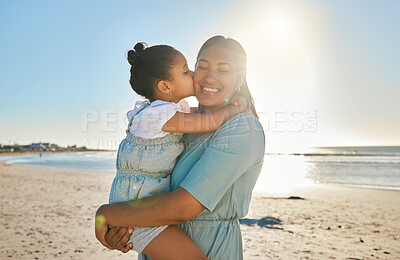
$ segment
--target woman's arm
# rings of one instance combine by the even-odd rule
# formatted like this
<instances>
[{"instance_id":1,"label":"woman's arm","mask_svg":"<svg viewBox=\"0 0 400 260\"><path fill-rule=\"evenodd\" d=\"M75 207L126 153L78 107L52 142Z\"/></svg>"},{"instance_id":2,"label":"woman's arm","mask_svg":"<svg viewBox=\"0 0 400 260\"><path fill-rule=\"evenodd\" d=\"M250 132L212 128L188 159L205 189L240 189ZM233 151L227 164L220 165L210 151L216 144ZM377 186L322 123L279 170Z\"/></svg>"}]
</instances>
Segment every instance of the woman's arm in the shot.
<instances>
[{"instance_id":1,"label":"woman's arm","mask_svg":"<svg viewBox=\"0 0 400 260\"><path fill-rule=\"evenodd\" d=\"M112 250L117 249L124 253L128 252L131 248L132 244L125 245L130 236L129 230L123 227L138 226L153 226L177 224L186 222L199 214L204 210L204 206L201 204L183 188L178 187L175 191L165 193L133 201L109 204L103 205L97 210L96 215L95 235L102 245ZM106 241L111 241L112 246ZM110 226L117 226L114 229Z\"/></svg>"},{"instance_id":2,"label":"woman's arm","mask_svg":"<svg viewBox=\"0 0 400 260\"><path fill-rule=\"evenodd\" d=\"M210 132L216 131L217 129L231 117L239 113L246 111L247 107L247 101L245 97L239 96L234 96L232 99L232 103L226 106L212 112L204 113L186 113L178 112L170 119L166 122L162 128L162 130L166 132L185 133Z\"/></svg>"},{"instance_id":3,"label":"woman's arm","mask_svg":"<svg viewBox=\"0 0 400 260\"><path fill-rule=\"evenodd\" d=\"M204 206L201 204L191 195L184 189L180 187L174 191L161 194L133 201L116 203L103 205L96 211L96 219L100 218L104 218L104 224L123 227L136 226L148 226L171 225L183 223L191 219L199 214L204 210Z\"/></svg>"}]
</instances>

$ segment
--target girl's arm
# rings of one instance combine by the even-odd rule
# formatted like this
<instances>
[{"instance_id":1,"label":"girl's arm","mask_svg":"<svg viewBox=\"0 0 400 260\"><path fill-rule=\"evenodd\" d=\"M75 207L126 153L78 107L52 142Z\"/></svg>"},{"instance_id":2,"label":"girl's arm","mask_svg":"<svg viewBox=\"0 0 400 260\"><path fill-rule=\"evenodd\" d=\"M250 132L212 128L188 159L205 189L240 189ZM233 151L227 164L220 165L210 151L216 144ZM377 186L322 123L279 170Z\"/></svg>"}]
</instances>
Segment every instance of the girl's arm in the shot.
<instances>
[{"instance_id":1,"label":"girl's arm","mask_svg":"<svg viewBox=\"0 0 400 260\"><path fill-rule=\"evenodd\" d=\"M169 120L163 126L162 130L166 132L185 133L208 132L212 132L217 130L223 123L227 121L230 117L242 112L245 112L247 108L247 102L245 98L240 96L235 96L232 103L217 110L212 112L204 113L194 113L191 107L191 113L186 113L178 112Z\"/></svg>"},{"instance_id":2,"label":"girl's arm","mask_svg":"<svg viewBox=\"0 0 400 260\"><path fill-rule=\"evenodd\" d=\"M198 107L190 107L190 113L198 113Z\"/></svg>"}]
</instances>

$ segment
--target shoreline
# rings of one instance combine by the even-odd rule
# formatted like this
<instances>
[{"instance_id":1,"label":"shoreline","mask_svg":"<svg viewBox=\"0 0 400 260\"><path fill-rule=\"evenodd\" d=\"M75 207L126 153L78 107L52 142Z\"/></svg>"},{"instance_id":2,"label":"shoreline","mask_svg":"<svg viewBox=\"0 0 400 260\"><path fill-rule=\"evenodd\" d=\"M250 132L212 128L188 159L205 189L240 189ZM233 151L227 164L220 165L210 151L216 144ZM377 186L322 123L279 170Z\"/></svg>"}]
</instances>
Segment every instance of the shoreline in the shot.
<instances>
[{"instance_id":1,"label":"shoreline","mask_svg":"<svg viewBox=\"0 0 400 260\"><path fill-rule=\"evenodd\" d=\"M400 256L400 192L374 189L352 188L333 185L320 185L301 189L294 193L300 199L275 198L253 195L248 215L241 219L241 225L245 259L392 259ZM0 231L4 234L0 238L0 259L6 258L29 259L69 258L82 259L116 259L122 257L135 257L135 253L130 251L126 256L116 251L111 251L101 246L94 236L94 213L99 206L108 202L108 195L114 173L43 167L42 166L8 165L0 162Z\"/></svg>"},{"instance_id":2,"label":"shoreline","mask_svg":"<svg viewBox=\"0 0 400 260\"><path fill-rule=\"evenodd\" d=\"M49 154L71 153L88 152L113 152L117 150L92 150L88 149L86 150L80 150L62 151L28 151L20 152L22 151L16 152L0 152L0 159L1 161L1 157L12 156L32 155Z\"/></svg>"}]
</instances>

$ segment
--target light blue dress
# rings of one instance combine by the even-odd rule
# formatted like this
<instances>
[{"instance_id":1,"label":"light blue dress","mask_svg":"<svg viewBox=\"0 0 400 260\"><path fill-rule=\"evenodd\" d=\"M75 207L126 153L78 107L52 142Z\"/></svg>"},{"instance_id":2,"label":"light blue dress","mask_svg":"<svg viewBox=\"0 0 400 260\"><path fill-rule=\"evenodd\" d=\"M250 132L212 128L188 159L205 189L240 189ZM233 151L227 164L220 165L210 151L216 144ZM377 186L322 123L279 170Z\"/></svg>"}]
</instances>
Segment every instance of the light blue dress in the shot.
<instances>
[{"instance_id":1,"label":"light blue dress","mask_svg":"<svg viewBox=\"0 0 400 260\"><path fill-rule=\"evenodd\" d=\"M243 218L248 212L250 202L253 189L262 167L265 149L264 133L261 125L257 119L248 113L242 113L232 117L215 132L211 133L188 134L183 137L186 147L179 159L172 174L171 191L181 186L200 202L206 209L193 219L183 224L179 225L194 241L206 255L209 259L218 260L238 260L243 259L242 237L238 218ZM150 259L140 255L138 259Z\"/></svg>"},{"instance_id":2,"label":"light blue dress","mask_svg":"<svg viewBox=\"0 0 400 260\"><path fill-rule=\"evenodd\" d=\"M170 177L178 156L180 155L184 148L184 144L180 142L182 138L182 134L167 133L162 133L161 128L164 123L179 109L176 104L165 102L140 102L138 107L134 110L127 113L130 117L126 138L121 143L118 150L116 166L117 172L112 184L109 200L109 203L121 202L138 199L170 191ZM160 226L158 227L135 227L129 241L133 243L133 250L140 253L154 238L164 230L168 226ZM129 130L133 123L137 124L135 128L136 133L140 132L144 129L143 133L147 136L163 136L152 139L146 139L141 137L137 137L130 133ZM172 111L169 115L161 116L167 111Z\"/></svg>"}]
</instances>

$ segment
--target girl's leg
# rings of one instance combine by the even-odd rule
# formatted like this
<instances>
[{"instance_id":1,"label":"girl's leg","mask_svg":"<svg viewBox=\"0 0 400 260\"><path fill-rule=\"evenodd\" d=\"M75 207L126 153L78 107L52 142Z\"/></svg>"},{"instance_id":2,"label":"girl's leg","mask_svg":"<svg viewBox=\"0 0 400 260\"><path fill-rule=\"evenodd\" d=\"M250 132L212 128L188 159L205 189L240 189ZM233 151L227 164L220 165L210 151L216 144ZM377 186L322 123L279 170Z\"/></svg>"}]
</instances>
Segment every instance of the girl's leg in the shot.
<instances>
[{"instance_id":1,"label":"girl's leg","mask_svg":"<svg viewBox=\"0 0 400 260\"><path fill-rule=\"evenodd\" d=\"M143 253L155 260L176 260L185 259L183 260L191 259L195 260L199 259L204 260L208 258L204 254L191 238L185 233L177 226L173 225L174 226L169 226L155 238L149 243L143 251Z\"/></svg>"}]
</instances>

